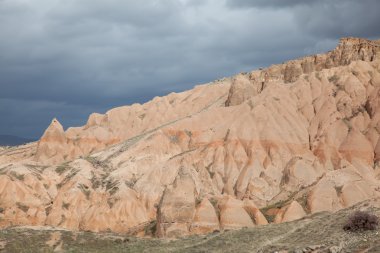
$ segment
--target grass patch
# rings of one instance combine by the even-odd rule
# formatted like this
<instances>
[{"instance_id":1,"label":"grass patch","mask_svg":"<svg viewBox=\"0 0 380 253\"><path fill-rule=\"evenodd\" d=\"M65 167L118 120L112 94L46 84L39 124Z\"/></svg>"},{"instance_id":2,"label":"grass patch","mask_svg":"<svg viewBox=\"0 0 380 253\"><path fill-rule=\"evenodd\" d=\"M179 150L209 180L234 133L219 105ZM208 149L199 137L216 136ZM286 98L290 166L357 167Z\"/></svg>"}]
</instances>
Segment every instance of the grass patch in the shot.
<instances>
[{"instance_id":1,"label":"grass patch","mask_svg":"<svg viewBox=\"0 0 380 253\"><path fill-rule=\"evenodd\" d=\"M334 75L328 78L328 81L333 83L336 84L339 80L339 75L338 77L335 73Z\"/></svg>"},{"instance_id":2,"label":"grass patch","mask_svg":"<svg viewBox=\"0 0 380 253\"><path fill-rule=\"evenodd\" d=\"M342 194L342 190L343 186L336 186L334 187L338 195L338 196Z\"/></svg>"},{"instance_id":3,"label":"grass patch","mask_svg":"<svg viewBox=\"0 0 380 253\"><path fill-rule=\"evenodd\" d=\"M34 230L26 228L5 228L0 231L0 241L6 241L3 251L9 253L24 253L53 252L54 248L45 243L50 240L52 233L59 231L61 237L63 252L69 252L82 253L86 252L103 253L140 252L155 252L159 253L174 252L188 253L193 252L268 252L309 252L311 247L318 247L317 252L330 252L330 248L340 247L342 252L362 252L368 249L368 252L378 252L380 244L380 238L376 230L360 231L359 233L347 232L342 229L350 215L362 207L358 206L346 210L342 210L335 213L329 213L325 212L314 214L308 218L290 222L260 226L231 231L198 236L190 236L174 240L165 240L150 238L138 238L109 232L97 233L82 231L78 232L62 230ZM155 234L155 220L145 224L138 232L143 231L148 235ZM380 209L374 208L370 213L379 216Z\"/></svg>"},{"instance_id":4,"label":"grass patch","mask_svg":"<svg viewBox=\"0 0 380 253\"><path fill-rule=\"evenodd\" d=\"M185 130L186 135L190 138L192 137L192 132L188 130Z\"/></svg>"},{"instance_id":5,"label":"grass patch","mask_svg":"<svg viewBox=\"0 0 380 253\"><path fill-rule=\"evenodd\" d=\"M23 204L20 202L16 202L17 207L21 210L26 213L27 211L28 213L29 207L27 205Z\"/></svg>"},{"instance_id":6,"label":"grass patch","mask_svg":"<svg viewBox=\"0 0 380 253\"><path fill-rule=\"evenodd\" d=\"M12 178L15 178L21 181L25 180L24 179L24 174L19 174L14 171L11 171L10 174Z\"/></svg>"},{"instance_id":7,"label":"grass patch","mask_svg":"<svg viewBox=\"0 0 380 253\"><path fill-rule=\"evenodd\" d=\"M45 208L45 213L47 217L50 213L52 209L52 206L51 205Z\"/></svg>"},{"instance_id":8,"label":"grass patch","mask_svg":"<svg viewBox=\"0 0 380 253\"><path fill-rule=\"evenodd\" d=\"M117 198L112 197L107 199L107 203L110 208L112 208L116 202L120 200L121 199Z\"/></svg>"},{"instance_id":9,"label":"grass patch","mask_svg":"<svg viewBox=\"0 0 380 253\"><path fill-rule=\"evenodd\" d=\"M60 188L73 178L79 171L78 169L71 169L70 173L58 184L57 185L58 190Z\"/></svg>"},{"instance_id":10,"label":"grass patch","mask_svg":"<svg viewBox=\"0 0 380 253\"><path fill-rule=\"evenodd\" d=\"M209 200L210 202L213 206L216 214L218 218L219 221L220 219L220 210L218 204L218 200L214 198L210 198Z\"/></svg>"},{"instance_id":11,"label":"grass patch","mask_svg":"<svg viewBox=\"0 0 380 253\"><path fill-rule=\"evenodd\" d=\"M195 200L195 205L196 207L200 205L203 200L203 197L198 196Z\"/></svg>"},{"instance_id":12,"label":"grass patch","mask_svg":"<svg viewBox=\"0 0 380 253\"><path fill-rule=\"evenodd\" d=\"M106 183L106 189L107 191L112 189L113 188L118 186L120 182L121 181L115 180L114 181L111 177Z\"/></svg>"},{"instance_id":13,"label":"grass patch","mask_svg":"<svg viewBox=\"0 0 380 253\"><path fill-rule=\"evenodd\" d=\"M154 220L152 221L146 226L145 226L144 230L145 236L153 236L151 237L155 236L157 229L157 222L158 221Z\"/></svg>"},{"instance_id":14,"label":"grass patch","mask_svg":"<svg viewBox=\"0 0 380 253\"><path fill-rule=\"evenodd\" d=\"M79 171L80 170L76 170L72 169L68 175L58 184L57 183L57 187L58 189L65 185L66 183L70 181L70 179L72 179Z\"/></svg>"},{"instance_id":15,"label":"grass patch","mask_svg":"<svg viewBox=\"0 0 380 253\"><path fill-rule=\"evenodd\" d=\"M272 215L268 214L268 211L272 209L280 209L290 203L293 199L296 194L296 192L295 192L291 194L290 195L287 199L283 200L281 200L272 204L268 205L265 207L260 209L260 210L267 220L270 223L274 221L275 215Z\"/></svg>"},{"instance_id":16,"label":"grass patch","mask_svg":"<svg viewBox=\"0 0 380 253\"><path fill-rule=\"evenodd\" d=\"M352 130L352 125L348 118L346 118L342 119L342 120L348 128L349 131Z\"/></svg>"},{"instance_id":17,"label":"grass patch","mask_svg":"<svg viewBox=\"0 0 380 253\"><path fill-rule=\"evenodd\" d=\"M66 209L67 211L69 209L70 205L70 203L63 202L62 204L62 208Z\"/></svg>"},{"instance_id":18,"label":"grass patch","mask_svg":"<svg viewBox=\"0 0 380 253\"><path fill-rule=\"evenodd\" d=\"M82 159L84 159L90 163L91 163L94 168L98 168L102 169L106 171L108 171L112 170L112 166L107 162L105 161L101 161L96 158L96 157L87 156Z\"/></svg>"},{"instance_id":19,"label":"grass patch","mask_svg":"<svg viewBox=\"0 0 380 253\"><path fill-rule=\"evenodd\" d=\"M50 166L37 165L29 164L25 164L25 165L28 169L33 170L39 173L43 173L44 170Z\"/></svg>"},{"instance_id":20,"label":"grass patch","mask_svg":"<svg viewBox=\"0 0 380 253\"><path fill-rule=\"evenodd\" d=\"M55 171L60 175L64 173L66 171L72 168L70 167L68 162L66 162L56 167Z\"/></svg>"},{"instance_id":21,"label":"grass patch","mask_svg":"<svg viewBox=\"0 0 380 253\"><path fill-rule=\"evenodd\" d=\"M305 211L305 212L310 213L310 210L309 209L307 199L308 201L308 197L307 193L304 193L303 195L296 200L302 207Z\"/></svg>"},{"instance_id":22,"label":"grass patch","mask_svg":"<svg viewBox=\"0 0 380 253\"><path fill-rule=\"evenodd\" d=\"M86 197L87 200L89 200L91 192L88 186L87 186L83 184L79 184L78 187L83 193Z\"/></svg>"},{"instance_id":23,"label":"grass patch","mask_svg":"<svg viewBox=\"0 0 380 253\"><path fill-rule=\"evenodd\" d=\"M138 116L142 121L145 117L147 115L144 113Z\"/></svg>"},{"instance_id":24,"label":"grass patch","mask_svg":"<svg viewBox=\"0 0 380 253\"><path fill-rule=\"evenodd\" d=\"M110 195L114 195L119 189L118 187L114 187L109 191Z\"/></svg>"}]
</instances>

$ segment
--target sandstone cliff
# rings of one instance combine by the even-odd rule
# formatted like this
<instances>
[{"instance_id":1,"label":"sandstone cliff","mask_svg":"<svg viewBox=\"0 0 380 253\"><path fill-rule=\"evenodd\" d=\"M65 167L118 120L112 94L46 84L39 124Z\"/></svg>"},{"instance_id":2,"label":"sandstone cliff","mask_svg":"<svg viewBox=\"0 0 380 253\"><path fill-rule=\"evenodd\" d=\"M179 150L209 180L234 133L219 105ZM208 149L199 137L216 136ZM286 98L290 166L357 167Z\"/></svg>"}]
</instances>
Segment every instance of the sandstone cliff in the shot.
<instances>
[{"instance_id":1,"label":"sandstone cliff","mask_svg":"<svg viewBox=\"0 0 380 253\"><path fill-rule=\"evenodd\" d=\"M328 53L303 58L196 87L192 90L155 99L143 105L137 104L113 109L105 114L92 114L85 126L64 130L57 120L53 120L38 143L0 150L0 225L49 225L78 230L111 231L141 235L178 236L261 225L271 222L286 222L301 218L308 214L323 211L335 211L380 195L380 47L379 42L353 38L341 39L337 48Z\"/></svg>"}]
</instances>

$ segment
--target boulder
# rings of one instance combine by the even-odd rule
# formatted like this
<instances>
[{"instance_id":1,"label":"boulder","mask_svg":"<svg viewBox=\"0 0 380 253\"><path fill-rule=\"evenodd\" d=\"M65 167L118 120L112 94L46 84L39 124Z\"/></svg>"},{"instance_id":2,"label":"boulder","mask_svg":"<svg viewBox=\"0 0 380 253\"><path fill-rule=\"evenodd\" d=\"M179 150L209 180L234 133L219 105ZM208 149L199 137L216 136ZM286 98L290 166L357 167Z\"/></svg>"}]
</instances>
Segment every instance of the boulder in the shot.
<instances>
[{"instance_id":1,"label":"boulder","mask_svg":"<svg viewBox=\"0 0 380 253\"><path fill-rule=\"evenodd\" d=\"M188 235L190 231L190 226L193 220L195 213L195 184L190 174L182 168L173 184L167 187L163 194L157 213L157 236L162 237L178 237Z\"/></svg>"},{"instance_id":2,"label":"boulder","mask_svg":"<svg viewBox=\"0 0 380 253\"><path fill-rule=\"evenodd\" d=\"M213 206L207 198L204 198L201 202L196 208L196 211L190 228L190 232L193 234L204 234L212 232L220 229L219 226L219 220L217 215Z\"/></svg>"},{"instance_id":3,"label":"boulder","mask_svg":"<svg viewBox=\"0 0 380 253\"><path fill-rule=\"evenodd\" d=\"M287 222L292 221L303 218L305 215L306 217L306 213L301 205L296 201L292 201L290 204L280 210L277 214L275 218L275 223Z\"/></svg>"}]
</instances>

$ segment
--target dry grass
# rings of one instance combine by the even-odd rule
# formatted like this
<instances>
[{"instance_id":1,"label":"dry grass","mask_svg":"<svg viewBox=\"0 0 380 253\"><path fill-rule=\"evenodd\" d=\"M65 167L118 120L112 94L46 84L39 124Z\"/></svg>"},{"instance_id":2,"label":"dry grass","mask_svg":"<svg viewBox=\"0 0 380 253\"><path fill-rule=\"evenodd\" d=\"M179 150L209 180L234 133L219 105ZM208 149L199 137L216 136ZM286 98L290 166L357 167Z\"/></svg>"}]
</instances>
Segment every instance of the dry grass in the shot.
<instances>
[{"instance_id":1,"label":"dry grass","mask_svg":"<svg viewBox=\"0 0 380 253\"><path fill-rule=\"evenodd\" d=\"M233 231L216 232L212 234L200 236L191 236L177 240L157 239L139 239L134 237L109 233L73 232L60 230L36 230L16 228L11 228L0 230L0 241L5 244L3 252L12 253L24 253L53 252L56 247L61 247L64 252L92 252L96 253L143 252L239 252L274 252L284 250L291 252L311 252L306 249L318 248L319 252L330 252L330 249L341 249L336 252L376 252L380 247L380 238L378 230L351 232L344 231L342 228L347 221L347 217L355 211L363 209L363 204L350 209L340 211L334 214L324 213L315 214L297 221L249 228ZM47 242L51 241L52 235L60 231L60 237L55 241L53 246L49 246ZM144 228L154 234L155 227L154 221ZM368 208L371 213L379 215L380 209Z\"/></svg>"}]
</instances>

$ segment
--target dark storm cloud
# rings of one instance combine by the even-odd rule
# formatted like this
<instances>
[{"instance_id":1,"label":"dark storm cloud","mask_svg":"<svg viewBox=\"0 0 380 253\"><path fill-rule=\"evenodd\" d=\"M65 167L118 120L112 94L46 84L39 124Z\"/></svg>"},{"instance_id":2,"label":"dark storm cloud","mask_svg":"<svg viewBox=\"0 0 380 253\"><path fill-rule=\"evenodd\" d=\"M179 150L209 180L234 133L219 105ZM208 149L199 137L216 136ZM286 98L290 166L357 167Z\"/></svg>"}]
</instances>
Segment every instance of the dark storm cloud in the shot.
<instances>
[{"instance_id":1,"label":"dark storm cloud","mask_svg":"<svg viewBox=\"0 0 380 253\"><path fill-rule=\"evenodd\" d=\"M320 2L320 0L228 0L227 2L229 6L233 7L237 7L241 8L242 7L255 7L260 8L264 7L277 8L288 8L293 7L297 5L307 5L312 4L316 2Z\"/></svg>"},{"instance_id":2,"label":"dark storm cloud","mask_svg":"<svg viewBox=\"0 0 380 253\"><path fill-rule=\"evenodd\" d=\"M379 8L377 1L366 0L360 1L326 1L293 1L191 0L150 0L144 1L116 0L0 0L0 116L0 134L11 134L37 138L55 115L66 126L84 124L89 113L96 111L101 112L116 106L146 101L157 95L188 89L194 85L300 56L330 49L335 46L338 37L348 35L374 37L380 35L376 25L380 22L376 12Z\"/></svg>"},{"instance_id":3,"label":"dark storm cloud","mask_svg":"<svg viewBox=\"0 0 380 253\"><path fill-rule=\"evenodd\" d=\"M380 7L380 1L376 0L363 0L359 1L351 0L346 0L328 1L321 1L321 4L306 5L295 9L295 19L298 26L305 32L312 34L320 38L335 38L335 39L346 36L353 36L371 38L376 38L380 36L380 17L379 13Z\"/></svg>"},{"instance_id":4,"label":"dark storm cloud","mask_svg":"<svg viewBox=\"0 0 380 253\"><path fill-rule=\"evenodd\" d=\"M281 9L285 9L294 15L295 23L306 34L310 34L320 38L325 38L336 39L345 36L353 36L373 38L380 36L380 15L378 15L380 8L380 0L363 0L359 1L355 0L227 0L227 5L234 8L250 8L263 9L261 8L276 10Z\"/></svg>"}]
</instances>

